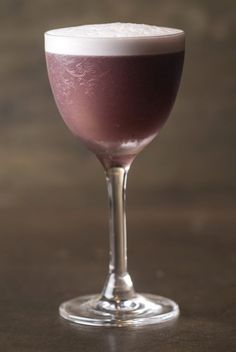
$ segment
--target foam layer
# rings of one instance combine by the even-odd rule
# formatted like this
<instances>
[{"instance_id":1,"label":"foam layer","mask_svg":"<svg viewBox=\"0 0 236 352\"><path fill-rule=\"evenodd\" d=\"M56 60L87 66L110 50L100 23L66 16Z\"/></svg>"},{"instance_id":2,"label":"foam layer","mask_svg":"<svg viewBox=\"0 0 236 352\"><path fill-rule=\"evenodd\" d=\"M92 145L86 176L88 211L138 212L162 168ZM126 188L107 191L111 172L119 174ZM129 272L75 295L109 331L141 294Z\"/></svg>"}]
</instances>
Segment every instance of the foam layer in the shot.
<instances>
[{"instance_id":1,"label":"foam layer","mask_svg":"<svg viewBox=\"0 0 236 352\"><path fill-rule=\"evenodd\" d=\"M45 33L45 51L58 54L73 55L106 56L143 55L159 54L175 52L184 50L184 43L185 37L183 31L178 29L153 26L142 24L120 23L110 23L108 24L86 25L82 26L63 28L51 30Z\"/></svg>"}]
</instances>

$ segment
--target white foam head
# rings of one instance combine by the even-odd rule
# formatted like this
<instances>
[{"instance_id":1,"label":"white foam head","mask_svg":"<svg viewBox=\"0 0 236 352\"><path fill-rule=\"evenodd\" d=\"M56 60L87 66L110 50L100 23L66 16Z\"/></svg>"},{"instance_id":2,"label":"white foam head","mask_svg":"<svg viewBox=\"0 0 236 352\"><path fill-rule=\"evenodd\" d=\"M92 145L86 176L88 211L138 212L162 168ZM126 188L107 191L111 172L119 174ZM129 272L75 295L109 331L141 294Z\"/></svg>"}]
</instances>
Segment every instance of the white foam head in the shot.
<instances>
[{"instance_id":1,"label":"white foam head","mask_svg":"<svg viewBox=\"0 0 236 352\"><path fill-rule=\"evenodd\" d=\"M185 35L183 31L179 29L160 27L142 24L120 23L110 23L106 24L87 25L50 30L45 33L45 52L68 55L101 56L116 56L139 55L148 55L170 53L184 50Z\"/></svg>"}]
</instances>

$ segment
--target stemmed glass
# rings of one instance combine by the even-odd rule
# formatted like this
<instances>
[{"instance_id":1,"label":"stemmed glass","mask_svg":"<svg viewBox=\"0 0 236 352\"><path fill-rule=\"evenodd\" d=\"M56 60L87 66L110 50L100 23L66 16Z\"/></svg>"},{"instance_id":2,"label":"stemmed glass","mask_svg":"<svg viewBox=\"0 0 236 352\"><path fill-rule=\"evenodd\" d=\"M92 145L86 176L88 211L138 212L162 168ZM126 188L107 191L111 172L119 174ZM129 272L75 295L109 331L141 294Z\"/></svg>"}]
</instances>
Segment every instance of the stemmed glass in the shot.
<instances>
[{"instance_id":1,"label":"stemmed glass","mask_svg":"<svg viewBox=\"0 0 236 352\"><path fill-rule=\"evenodd\" d=\"M110 230L110 254L109 271L102 294L82 296L60 304L60 315L64 318L79 324L98 326L137 326L163 322L177 317L179 313L178 305L172 300L151 294L137 294L127 269L127 248L125 202L127 174L131 164L137 154L155 137L166 120L174 103L180 81L184 57L185 36L182 30L170 28L141 25L115 23L117 24L91 25L52 30L45 33L45 46L47 66L50 83L57 106L66 124L73 134L81 140L83 144L95 154L104 167L108 190L110 214L109 224Z\"/></svg>"}]
</instances>

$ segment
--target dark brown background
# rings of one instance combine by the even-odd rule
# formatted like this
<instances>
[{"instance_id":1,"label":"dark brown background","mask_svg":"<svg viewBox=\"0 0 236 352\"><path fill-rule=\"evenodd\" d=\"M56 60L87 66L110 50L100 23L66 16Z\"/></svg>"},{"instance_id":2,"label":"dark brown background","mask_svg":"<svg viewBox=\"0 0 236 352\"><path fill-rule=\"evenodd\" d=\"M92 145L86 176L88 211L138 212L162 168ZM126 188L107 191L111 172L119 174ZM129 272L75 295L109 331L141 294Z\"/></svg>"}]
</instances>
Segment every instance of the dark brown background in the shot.
<instances>
[{"instance_id":1,"label":"dark brown background","mask_svg":"<svg viewBox=\"0 0 236 352\"><path fill-rule=\"evenodd\" d=\"M101 351L118 351L118 345L133 351L156 351L160 346L162 351L220 351L228 345L228 352L233 352L236 348L232 330L233 308L235 316L235 268L236 192L235 133L236 129L235 76L236 48L236 2L229 0L222 1L204 0L154 1L135 0L106 1L56 0L27 1L23 0L0 0L0 187L1 309L0 321L2 326L0 340L6 351L97 351L92 342L101 345ZM172 334L154 332L139 334L130 339L126 333L98 333L76 332L58 321L57 306L63 300L75 295L100 290L105 275L107 242L105 182L101 166L69 133L60 118L51 95L46 72L43 48L43 32L51 28L114 21L146 23L184 28L187 36L185 67L180 91L170 119L158 138L137 158L130 171L128 199L129 210L130 268L139 289L171 296L181 304L183 317L179 326Z\"/></svg>"},{"instance_id":2,"label":"dark brown background","mask_svg":"<svg viewBox=\"0 0 236 352\"><path fill-rule=\"evenodd\" d=\"M158 139L139 156L130 173L130 201L147 199L154 194L158 200L158 192L164 192L170 196L186 194L224 194L232 198L236 190L236 164L234 160L234 152L236 145L235 93L236 25L235 16L236 6L233 1L143 1L100 1L44 0L38 1L1 0L0 22L1 26L0 36L1 44L0 69L1 85L0 105L1 151L1 168L0 177L1 207L6 208L13 206L28 206L31 202L36 206L45 206L45 200L53 206L71 206L72 202L77 205L94 200L95 195L104 198L102 186L103 176L100 166L71 136L61 121L50 92L45 67L43 48L43 32L51 28L80 24L113 21L130 21L181 27L187 32L187 49L184 73L181 87L176 104L169 120ZM62 200L63 193L66 198L66 205ZM76 197L70 197L75 193Z\"/></svg>"}]
</instances>

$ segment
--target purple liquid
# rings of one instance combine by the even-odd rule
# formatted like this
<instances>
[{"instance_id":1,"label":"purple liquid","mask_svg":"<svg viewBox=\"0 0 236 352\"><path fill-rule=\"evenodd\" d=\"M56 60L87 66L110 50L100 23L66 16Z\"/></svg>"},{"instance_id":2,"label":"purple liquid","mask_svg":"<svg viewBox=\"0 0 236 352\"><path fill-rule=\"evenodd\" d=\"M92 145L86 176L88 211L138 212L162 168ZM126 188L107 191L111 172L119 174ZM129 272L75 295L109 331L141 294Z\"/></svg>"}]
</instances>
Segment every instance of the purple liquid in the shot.
<instances>
[{"instance_id":1,"label":"purple liquid","mask_svg":"<svg viewBox=\"0 0 236 352\"><path fill-rule=\"evenodd\" d=\"M50 82L57 106L65 122L71 131L82 140L84 144L95 153L104 164L111 166L121 166L129 163L139 151L143 149L156 135L166 120L174 103L180 80L185 52L178 52L169 54L134 56L75 56L46 53L46 57Z\"/></svg>"}]
</instances>

